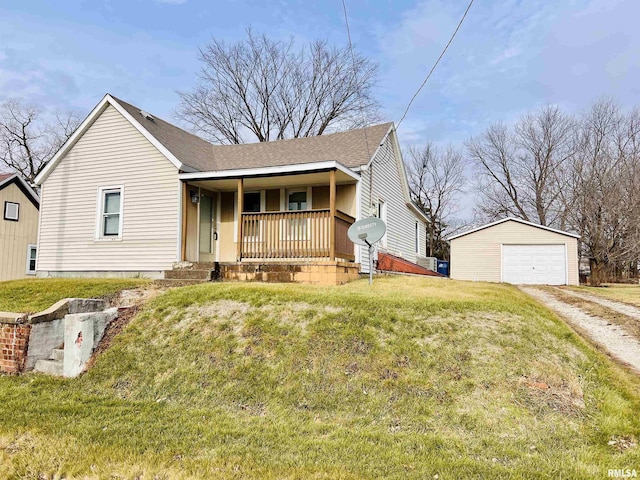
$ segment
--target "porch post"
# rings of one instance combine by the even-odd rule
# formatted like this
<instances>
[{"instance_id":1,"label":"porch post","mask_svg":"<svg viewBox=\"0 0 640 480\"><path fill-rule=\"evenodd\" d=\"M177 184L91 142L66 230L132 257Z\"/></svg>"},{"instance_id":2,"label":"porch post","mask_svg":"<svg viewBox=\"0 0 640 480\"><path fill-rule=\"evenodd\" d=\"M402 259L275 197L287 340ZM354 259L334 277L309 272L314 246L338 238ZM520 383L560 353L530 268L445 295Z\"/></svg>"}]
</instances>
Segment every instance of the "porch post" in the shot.
<instances>
[{"instance_id":1,"label":"porch post","mask_svg":"<svg viewBox=\"0 0 640 480\"><path fill-rule=\"evenodd\" d=\"M237 261L241 261L242 257L242 252L243 236L242 227L243 221L242 217L243 207L243 178L238 178L237 195Z\"/></svg>"},{"instance_id":2,"label":"porch post","mask_svg":"<svg viewBox=\"0 0 640 480\"><path fill-rule=\"evenodd\" d=\"M189 199L187 182L182 182L182 204L181 206L182 210L181 221L182 219L181 232L181 257L179 261L186 261L187 235L187 207Z\"/></svg>"},{"instance_id":3,"label":"porch post","mask_svg":"<svg viewBox=\"0 0 640 480\"><path fill-rule=\"evenodd\" d=\"M329 260L334 262L335 258L335 240L336 230L335 226L336 220L336 170L334 169L330 171L330 216L329 227L330 245L330 249Z\"/></svg>"}]
</instances>

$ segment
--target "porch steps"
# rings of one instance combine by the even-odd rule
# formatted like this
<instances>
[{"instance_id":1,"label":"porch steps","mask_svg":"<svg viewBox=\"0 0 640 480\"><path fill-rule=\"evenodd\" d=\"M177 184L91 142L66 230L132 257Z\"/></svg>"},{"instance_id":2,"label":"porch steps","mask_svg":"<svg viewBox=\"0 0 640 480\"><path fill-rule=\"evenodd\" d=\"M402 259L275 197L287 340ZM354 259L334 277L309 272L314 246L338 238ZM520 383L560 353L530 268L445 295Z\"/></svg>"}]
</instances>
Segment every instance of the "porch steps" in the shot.
<instances>
[{"instance_id":1,"label":"porch steps","mask_svg":"<svg viewBox=\"0 0 640 480\"><path fill-rule=\"evenodd\" d=\"M208 280L196 279L181 279L159 279L154 282L157 285L165 287L179 287L184 286L195 285L203 283L208 283Z\"/></svg>"},{"instance_id":2,"label":"porch steps","mask_svg":"<svg viewBox=\"0 0 640 480\"><path fill-rule=\"evenodd\" d=\"M165 272L165 279L197 280L207 281L211 281L212 277L212 270L198 270L180 269L175 270L169 270Z\"/></svg>"},{"instance_id":3,"label":"porch steps","mask_svg":"<svg viewBox=\"0 0 640 480\"><path fill-rule=\"evenodd\" d=\"M57 376L62 376L63 374L64 348L59 348L57 349L53 349L51 355L49 359L43 359L37 360L34 367L34 371Z\"/></svg>"},{"instance_id":4,"label":"porch steps","mask_svg":"<svg viewBox=\"0 0 640 480\"><path fill-rule=\"evenodd\" d=\"M164 278L156 281L155 283L161 286L170 287L174 287L192 285L209 282L218 278L219 267L214 263L198 263L182 262L174 265L173 269L164 272Z\"/></svg>"}]
</instances>

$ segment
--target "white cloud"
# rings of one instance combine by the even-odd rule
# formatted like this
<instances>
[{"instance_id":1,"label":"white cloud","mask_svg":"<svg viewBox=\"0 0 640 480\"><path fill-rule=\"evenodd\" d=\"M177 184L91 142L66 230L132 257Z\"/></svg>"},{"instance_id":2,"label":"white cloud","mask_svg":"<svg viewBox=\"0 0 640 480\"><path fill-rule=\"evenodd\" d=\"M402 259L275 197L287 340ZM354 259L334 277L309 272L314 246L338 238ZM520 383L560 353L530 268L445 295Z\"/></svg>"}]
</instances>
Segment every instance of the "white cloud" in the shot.
<instances>
[{"instance_id":1,"label":"white cloud","mask_svg":"<svg viewBox=\"0 0 640 480\"><path fill-rule=\"evenodd\" d=\"M491 123L499 120L509 123L525 112L548 103L555 103L574 110L583 108L599 96L610 95L625 103L640 104L640 87L636 87L640 72L636 54L640 49L640 31L634 23L640 12L638 0L578 0L562 3L539 0L501 0L490 2L476 2L448 52L414 104L400 131L401 140L406 127L409 141L423 139L458 143L483 130ZM384 102L392 119L397 122L411 96L419 86L449 38L466 7L465 3L440 0L425 0L403 13L397 24L378 31Z\"/></svg>"}]
</instances>

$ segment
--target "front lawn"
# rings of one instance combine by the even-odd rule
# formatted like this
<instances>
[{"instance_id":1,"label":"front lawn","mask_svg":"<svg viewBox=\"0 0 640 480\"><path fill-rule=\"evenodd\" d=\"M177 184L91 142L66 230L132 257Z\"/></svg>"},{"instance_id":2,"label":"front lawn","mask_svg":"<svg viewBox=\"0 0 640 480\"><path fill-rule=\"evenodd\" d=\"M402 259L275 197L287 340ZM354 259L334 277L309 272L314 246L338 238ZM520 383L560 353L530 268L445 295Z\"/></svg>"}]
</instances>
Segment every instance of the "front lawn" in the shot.
<instances>
[{"instance_id":1,"label":"front lawn","mask_svg":"<svg viewBox=\"0 0 640 480\"><path fill-rule=\"evenodd\" d=\"M90 279L76 279L44 278L42 279L30 279L0 282L0 311L27 313L32 313L44 310L59 300L65 298L101 298L110 296L124 289L131 289L150 283L145 279L106 279L102 278Z\"/></svg>"},{"instance_id":2,"label":"front lawn","mask_svg":"<svg viewBox=\"0 0 640 480\"><path fill-rule=\"evenodd\" d=\"M213 283L171 290L152 300L99 358L90 372L75 380L56 379L37 374L0 378L0 478L218 478L346 478L444 479L473 478L606 478L609 468L640 468L640 454L635 444L640 436L639 381L587 345L554 315L512 286L396 276L378 279L371 289L364 280L339 287Z\"/></svg>"},{"instance_id":3,"label":"front lawn","mask_svg":"<svg viewBox=\"0 0 640 480\"><path fill-rule=\"evenodd\" d=\"M568 287L575 291L597 295L605 298L630 304L640 306L640 285L634 284L607 284L601 287L590 287L586 286L582 287Z\"/></svg>"}]
</instances>

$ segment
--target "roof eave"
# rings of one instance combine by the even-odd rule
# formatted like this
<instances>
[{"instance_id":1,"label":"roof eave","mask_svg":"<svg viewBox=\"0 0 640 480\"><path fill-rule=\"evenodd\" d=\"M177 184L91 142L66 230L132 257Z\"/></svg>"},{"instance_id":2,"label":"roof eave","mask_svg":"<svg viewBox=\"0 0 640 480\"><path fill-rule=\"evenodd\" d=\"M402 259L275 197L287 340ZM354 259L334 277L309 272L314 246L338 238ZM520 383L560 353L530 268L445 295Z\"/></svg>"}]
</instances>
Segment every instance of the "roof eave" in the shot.
<instances>
[{"instance_id":1,"label":"roof eave","mask_svg":"<svg viewBox=\"0 0 640 480\"><path fill-rule=\"evenodd\" d=\"M33 182L37 185L41 185L55 168L59 162L77 142L109 105L113 106L129 123L151 143L179 170L183 170L196 171L192 167L185 165L178 159L147 130L124 109L108 92L92 110L70 137L55 154L36 178Z\"/></svg>"},{"instance_id":2,"label":"roof eave","mask_svg":"<svg viewBox=\"0 0 640 480\"><path fill-rule=\"evenodd\" d=\"M307 173L335 169L341 171L355 180L360 180L360 175L342 164L334 160L329 161L265 167L212 171L201 171L189 173L183 173L178 176L182 180L194 180L213 179L234 178L291 174L302 173Z\"/></svg>"},{"instance_id":3,"label":"roof eave","mask_svg":"<svg viewBox=\"0 0 640 480\"><path fill-rule=\"evenodd\" d=\"M508 221L512 221L537 228L578 239L582 237L580 235L560 230L526 221L515 217L506 217L506 218L498 220L455 235L447 237L446 241L450 241L479 231L484 229L489 228Z\"/></svg>"},{"instance_id":4,"label":"roof eave","mask_svg":"<svg viewBox=\"0 0 640 480\"><path fill-rule=\"evenodd\" d=\"M36 208L39 208L40 200L38 195L32 187L19 174L16 173L0 182L0 190L4 189L7 186L12 183L17 182L21 184L18 186L23 193L28 196Z\"/></svg>"}]
</instances>

